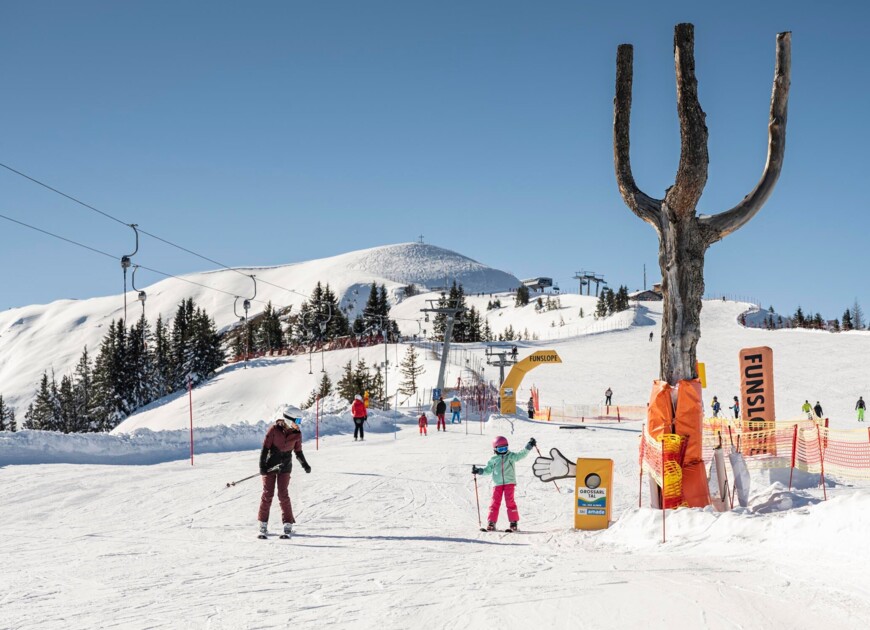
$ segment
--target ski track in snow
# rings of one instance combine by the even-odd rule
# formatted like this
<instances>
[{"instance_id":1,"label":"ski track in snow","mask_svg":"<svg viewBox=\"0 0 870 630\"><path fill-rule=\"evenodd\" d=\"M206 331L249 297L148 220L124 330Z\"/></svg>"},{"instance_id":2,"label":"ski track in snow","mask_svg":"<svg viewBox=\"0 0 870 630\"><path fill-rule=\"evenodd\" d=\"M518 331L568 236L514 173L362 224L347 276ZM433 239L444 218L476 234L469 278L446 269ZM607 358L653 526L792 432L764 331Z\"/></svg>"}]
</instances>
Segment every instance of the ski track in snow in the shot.
<instances>
[{"instance_id":1,"label":"ski track in snow","mask_svg":"<svg viewBox=\"0 0 870 630\"><path fill-rule=\"evenodd\" d=\"M397 435L369 433L364 443L354 443L348 434L332 435L317 452L309 440L305 450L314 472L306 475L295 467L290 487L298 523L292 540L255 538L258 478L227 489L225 483L256 471L257 450L197 456L195 467L183 460L147 466L25 465L1 468L0 554L5 559L1 582L0 628L323 628L427 628L628 627L791 628L814 627L859 628L870 622L870 609L862 573L868 557L861 524L844 522L844 513L870 505L867 492L831 489L829 502L810 504L799 528L784 522L792 513L721 515L693 509L668 515L669 541L662 546L660 513L636 507L636 434L624 432L566 432L539 422L517 421L510 445L515 451L535 434L544 453L555 444L568 455L616 453L615 524L604 533L572 530L572 480L560 480L561 492L531 476L532 453L517 468L521 533L479 533L470 463L487 460L493 435L506 430L507 421L494 418L481 436L479 424L449 426L449 432L422 437L404 425ZM488 478L478 479L483 520L492 488ZM271 531L280 528L277 499L272 508Z\"/></svg>"}]
</instances>

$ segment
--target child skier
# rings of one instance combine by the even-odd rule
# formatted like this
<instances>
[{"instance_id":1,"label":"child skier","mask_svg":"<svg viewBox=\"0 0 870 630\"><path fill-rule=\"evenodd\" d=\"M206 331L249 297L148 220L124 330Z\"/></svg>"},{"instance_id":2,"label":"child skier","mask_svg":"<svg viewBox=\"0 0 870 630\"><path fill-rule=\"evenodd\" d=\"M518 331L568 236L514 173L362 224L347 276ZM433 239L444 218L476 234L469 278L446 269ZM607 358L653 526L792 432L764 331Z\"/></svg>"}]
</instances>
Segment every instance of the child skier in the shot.
<instances>
[{"instance_id":1,"label":"child skier","mask_svg":"<svg viewBox=\"0 0 870 630\"><path fill-rule=\"evenodd\" d=\"M502 436L497 436L493 442L494 455L483 469L472 465L472 473L481 475L492 474L494 486L491 504L489 509L487 531L495 530L502 499L504 496L510 527L505 531L513 532L517 531L519 515L514 497L516 481L515 463L527 456L537 442L531 437L524 450L517 452L508 451L508 439Z\"/></svg>"},{"instance_id":2,"label":"child skier","mask_svg":"<svg viewBox=\"0 0 870 630\"><path fill-rule=\"evenodd\" d=\"M428 435L427 430L428 424L428 420L425 412L423 412L418 420L419 431L420 435Z\"/></svg>"},{"instance_id":3,"label":"child skier","mask_svg":"<svg viewBox=\"0 0 870 630\"><path fill-rule=\"evenodd\" d=\"M740 410L739 400L737 396L733 397L734 404L732 406L728 407L733 410L735 419L738 419Z\"/></svg>"}]
</instances>

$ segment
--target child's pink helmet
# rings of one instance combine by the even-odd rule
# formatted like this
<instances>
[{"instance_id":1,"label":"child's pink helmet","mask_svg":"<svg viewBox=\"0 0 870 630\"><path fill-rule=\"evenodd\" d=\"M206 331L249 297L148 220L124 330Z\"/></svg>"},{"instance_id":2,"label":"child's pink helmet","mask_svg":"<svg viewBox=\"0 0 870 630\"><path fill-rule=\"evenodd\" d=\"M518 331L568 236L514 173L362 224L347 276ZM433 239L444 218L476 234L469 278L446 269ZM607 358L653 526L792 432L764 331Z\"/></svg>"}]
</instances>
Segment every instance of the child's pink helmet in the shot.
<instances>
[{"instance_id":1,"label":"child's pink helmet","mask_svg":"<svg viewBox=\"0 0 870 630\"><path fill-rule=\"evenodd\" d=\"M494 451L503 453L507 451L508 445L508 441L506 437L502 436L497 436L494 440L492 444Z\"/></svg>"}]
</instances>

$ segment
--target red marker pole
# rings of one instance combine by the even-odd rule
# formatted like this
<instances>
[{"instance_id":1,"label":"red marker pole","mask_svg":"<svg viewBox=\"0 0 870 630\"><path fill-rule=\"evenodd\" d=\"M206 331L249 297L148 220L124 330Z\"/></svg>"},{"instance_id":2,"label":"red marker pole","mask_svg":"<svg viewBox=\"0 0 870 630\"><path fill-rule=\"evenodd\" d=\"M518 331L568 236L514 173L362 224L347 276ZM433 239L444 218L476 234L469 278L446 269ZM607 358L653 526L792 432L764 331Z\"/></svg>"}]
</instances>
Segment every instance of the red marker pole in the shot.
<instances>
[{"instance_id":1,"label":"red marker pole","mask_svg":"<svg viewBox=\"0 0 870 630\"><path fill-rule=\"evenodd\" d=\"M190 450L191 466L195 465L194 464L194 449L193 426L193 418L192 395L192 380L189 374L188 376L189 407L190 423Z\"/></svg>"},{"instance_id":2,"label":"red marker pole","mask_svg":"<svg viewBox=\"0 0 870 630\"><path fill-rule=\"evenodd\" d=\"M316 402L316 450L319 450L319 397L317 397Z\"/></svg>"}]
</instances>

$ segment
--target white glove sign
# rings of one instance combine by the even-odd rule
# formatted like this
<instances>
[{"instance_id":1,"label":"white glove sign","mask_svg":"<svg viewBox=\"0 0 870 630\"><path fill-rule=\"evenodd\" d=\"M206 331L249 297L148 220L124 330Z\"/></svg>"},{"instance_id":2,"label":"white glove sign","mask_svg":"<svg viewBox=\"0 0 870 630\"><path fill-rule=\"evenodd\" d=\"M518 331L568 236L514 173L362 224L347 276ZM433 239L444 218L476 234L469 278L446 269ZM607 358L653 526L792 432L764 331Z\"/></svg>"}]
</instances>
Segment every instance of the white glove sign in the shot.
<instances>
[{"instance_id":1,"label":"white glove sign","mask_svg":"<svg viewBox=\"0 0 870 630\"><path fill-rule=\"evenodd\" d=\"M551 448L549 458L541 456L534 461L533 468L533 474L543 482L549 482L555 479L567 478L576 476L576 464L570 461L556 448Z\"/></svg>"}]
</instances>

